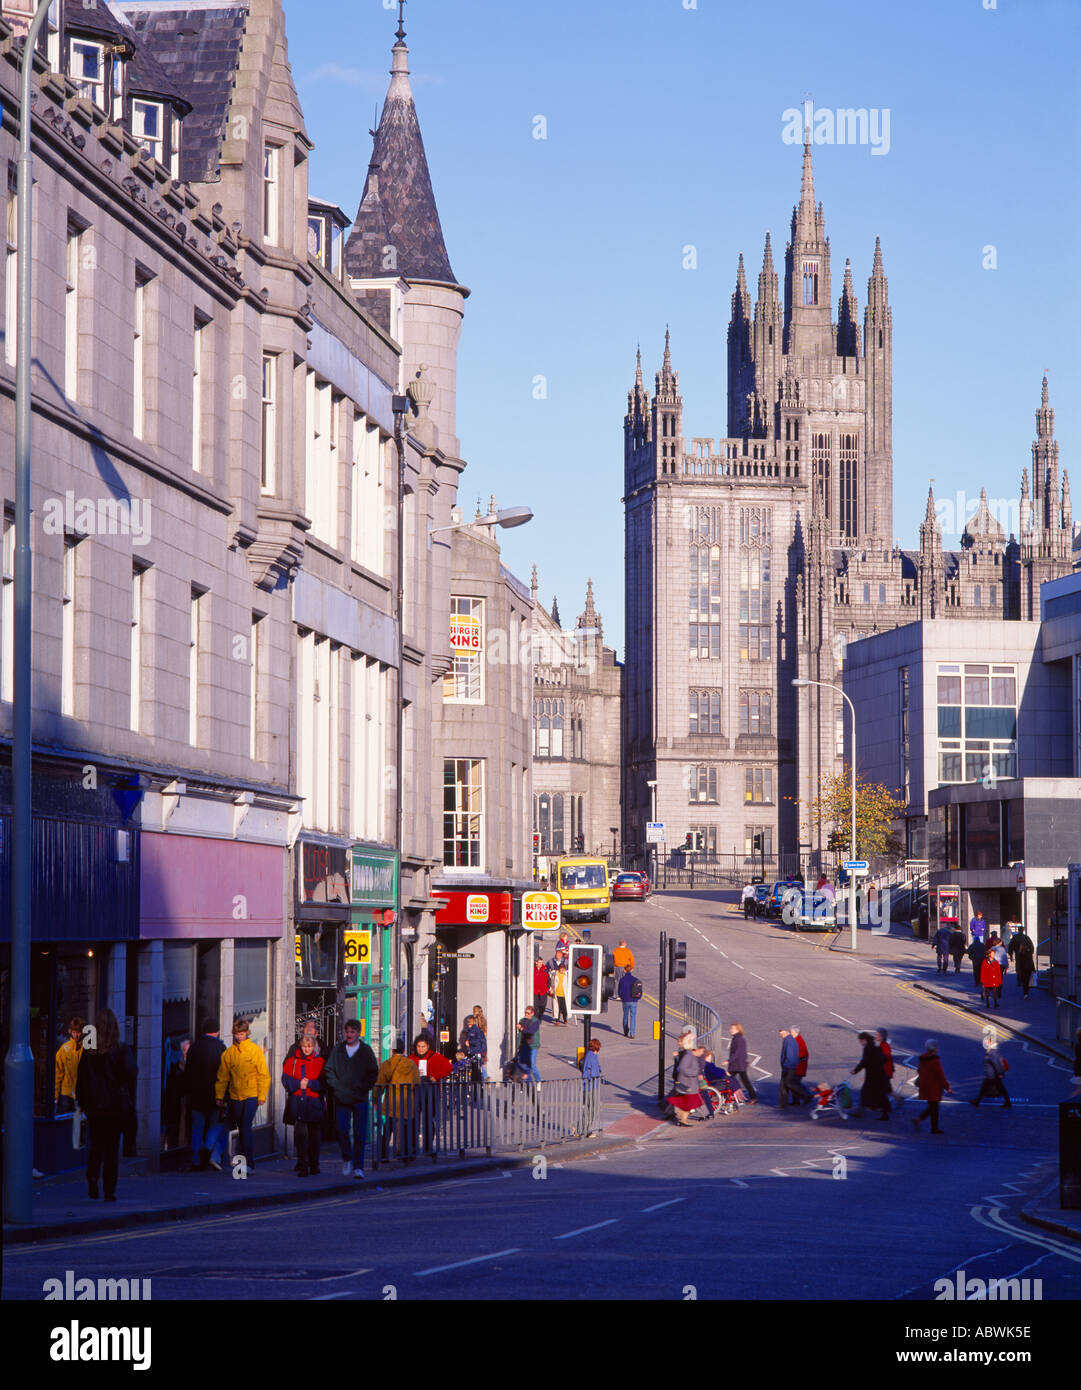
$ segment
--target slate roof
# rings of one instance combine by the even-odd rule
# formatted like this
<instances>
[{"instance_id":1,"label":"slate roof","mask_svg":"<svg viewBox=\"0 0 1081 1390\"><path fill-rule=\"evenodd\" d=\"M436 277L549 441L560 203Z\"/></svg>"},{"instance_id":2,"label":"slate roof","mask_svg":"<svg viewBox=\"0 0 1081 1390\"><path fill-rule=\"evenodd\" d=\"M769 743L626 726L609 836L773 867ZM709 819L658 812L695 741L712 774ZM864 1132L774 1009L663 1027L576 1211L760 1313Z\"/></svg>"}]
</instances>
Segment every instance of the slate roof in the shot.
<instances>
[{"instance_id":1,"label":"slate roof","mask_svg":"<svg viewBox=\"0 0 1081 1390\"><path fill-rule=\"evenodd\" d=\"M457 284L446 249L408 75L407 48L401 39L394 49L394 72L380 119L361 205L344 253L347 273L355 278L377 278L392 275ZM394 247L395 264L387 267L384 247Z\"/></svg>"},{"instance_id":2,"label":"slate roof","mask_svg":"<svg viewBox=\"0 0 1081 1390\"><path fill-rule=\"evenodd\" d=\"M64 29L78 35L86 35L124 45L129 48L134 47L131 33L105 2L85 7L78 0L70 1L64 8Z\"/></svg>"},{"instance_id":3,"label":"slate roof","mask_svg":"<svg viewBox=\"0 0 1081 1390\"><path fill-rule=\"evenodd\" d=\"M183 120L179 176L182 181L213 182L219 178L220 153L248 11L247 0L239 0L212 8L144 6L134 3L121 7L143 48L171 79L179 93L191 104L192 112Z\"/></svg>"},{"instance_id":4,"label":"slate roof","mask_svg":"<svg viewBox=\"0 0 1081 1390\"><path fill-rule=\"evenodd\" d=\"M148 43L141 42L132 25L121 15L118 20L122 33L129 41L135 56L129 61L126 72L126 86L133 94L141 96L160 96L168 99L182 118L191 111L191 104L172 78L154 57Z\"/></svg>"}]
</instances>

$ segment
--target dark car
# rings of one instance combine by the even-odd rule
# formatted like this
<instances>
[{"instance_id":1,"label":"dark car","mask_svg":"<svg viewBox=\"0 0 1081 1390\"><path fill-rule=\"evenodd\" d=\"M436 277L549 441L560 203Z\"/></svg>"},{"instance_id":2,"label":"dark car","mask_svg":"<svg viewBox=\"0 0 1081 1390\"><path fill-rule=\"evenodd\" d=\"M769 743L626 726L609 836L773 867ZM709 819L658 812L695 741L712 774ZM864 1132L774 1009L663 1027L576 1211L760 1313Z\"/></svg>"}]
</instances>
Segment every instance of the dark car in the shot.
<instances>
[{"instance_id":1,"label":"dark car","mask_svg":"<svg viewBox=\"0 0 1081 1390\"><path fill-rule=\"evenodd\" d=\"M613 900L620 899L627 899L644 901L648 893L647 882L643 874L636 872L624 872L619 874L613 879L611 887L611 896Z\"/></svg>"},{"instance_id":2,"label":"dark car","mask_svg":"<svg viewBox=\"0 0 1081 1390\"><path fill-rule=\"evenodd\" d=\"M768 908L768 915L775 917L781 917L785 898L791 894L798 894L802 892L803 885L795 880L775 881L769 897Z\"/></svg>"},{"instance_id":3,"label":"dark car","mask_svg":"<svg viewBox=\"0 0 1081 1390\"><path fill-rule=\"evenodd\" d=\"M754 889L756 909L756 915L761 916L767 915L771 893L770 885L766 883L759 883L754 885Z\"/></svg>"}]
</instances>

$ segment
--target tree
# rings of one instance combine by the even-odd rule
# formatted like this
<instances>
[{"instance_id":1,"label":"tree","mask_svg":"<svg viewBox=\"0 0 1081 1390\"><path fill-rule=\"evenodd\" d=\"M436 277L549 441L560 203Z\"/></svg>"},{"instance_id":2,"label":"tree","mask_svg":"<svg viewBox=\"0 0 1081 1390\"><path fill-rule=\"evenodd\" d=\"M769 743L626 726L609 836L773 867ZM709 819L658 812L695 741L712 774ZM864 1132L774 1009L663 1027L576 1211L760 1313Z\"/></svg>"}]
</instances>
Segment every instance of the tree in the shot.
<instances>
[{"instance_id":1,"label":"tree","mask_svg":"<svg viewBox=\"0 0 1081 1390\"><path fill-rule=\"evenodd\" d=\"M905 810L905 803L881 784L865 782L856 774L856 856L865 859L882 855L897 855L903 851L903 845L893 830L893 822ZM851 845L851 805L852 791L849 768L842 773L825 779L819 795L812 800L800 803L803 814L802 824L805 833L810 833L820 824L831 827L827 846L830 851L848 853Z\"/></svg>"}]
</instances>

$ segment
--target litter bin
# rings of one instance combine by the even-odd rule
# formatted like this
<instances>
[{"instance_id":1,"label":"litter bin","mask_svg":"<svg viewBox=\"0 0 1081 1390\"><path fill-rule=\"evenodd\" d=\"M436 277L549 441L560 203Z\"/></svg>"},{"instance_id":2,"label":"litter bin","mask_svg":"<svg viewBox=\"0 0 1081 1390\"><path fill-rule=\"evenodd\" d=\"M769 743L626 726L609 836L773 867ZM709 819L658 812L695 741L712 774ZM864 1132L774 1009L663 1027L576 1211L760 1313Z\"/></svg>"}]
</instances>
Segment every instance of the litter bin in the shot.
<instances>
[{"instance_id":1,"label":"litter bin","mask_svg":"<svg viewBox=\"0 0 1081 1390\"><path fill-rule=\"evenodd\" d=\"M1081 1098L1059 1102L1060 1201L1060 1208L1064 1210L1081 1210Z\"/></svg>"}]
</instances>

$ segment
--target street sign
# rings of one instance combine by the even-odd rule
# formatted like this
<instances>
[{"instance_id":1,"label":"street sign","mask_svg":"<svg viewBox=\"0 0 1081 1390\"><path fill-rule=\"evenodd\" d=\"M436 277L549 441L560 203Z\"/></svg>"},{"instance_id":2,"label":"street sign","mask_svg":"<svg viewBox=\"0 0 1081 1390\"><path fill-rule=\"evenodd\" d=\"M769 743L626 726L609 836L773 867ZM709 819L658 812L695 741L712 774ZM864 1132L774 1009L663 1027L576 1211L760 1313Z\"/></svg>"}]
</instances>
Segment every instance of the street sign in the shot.
<instances>
[{"instance_id":1,"label":"street sign","mask_svg":"<svg viewBox=\"0 0 1081 1390\"><path fill-rule=\"evenodd\" d=\"M868 870L869 866L868 861L845 861L843 866L846 870L853 871Z\"/></svg>"},{"instance_id":2,"label":"street sign","mask_svg":"<svg viewBox=\"0 0 1081 1390\"><path fill-rule=\"evenodd\" d=\"M1016 887L1019 889L1024 889L1026 885L1025 876L1025 866L1024 861L1019 861L1016 866Z\"/></svg>"},{"instance_id":3,"label":"street sign","mask_svg":"<svg viewBox=\"0 0 1081 1390\"><path fill-rule=\"evenodd\" d=\"M441 959L445 960L450 959L474 959L474 953L464 952L444 952L441 953Z\"/></svg>"},{"instance_id":4,"label":"street sign","mask_svg":"<svg viewBox=\"0 0 1081 1390\"><path fill-rule=\"evenodd\" d=\"M543 891L530 891L522 895L522 926L527 929L538 930L559 926L561 898L558 893Z\"/></svg>"},{"instance_id":5,"label":"street sign","mask_svg":"<svg viewBox=\"0 0 1081 1390\"><path fill-rule=\"evenodd\" d=\"M665 828L664 823L658 822L648 822L646 826L646 843L664 843L665 836L664 833Z\"/></svg>"}]
</instances>

